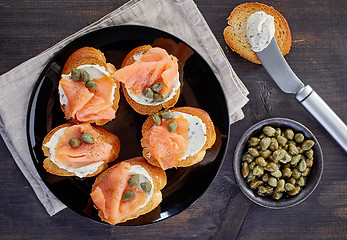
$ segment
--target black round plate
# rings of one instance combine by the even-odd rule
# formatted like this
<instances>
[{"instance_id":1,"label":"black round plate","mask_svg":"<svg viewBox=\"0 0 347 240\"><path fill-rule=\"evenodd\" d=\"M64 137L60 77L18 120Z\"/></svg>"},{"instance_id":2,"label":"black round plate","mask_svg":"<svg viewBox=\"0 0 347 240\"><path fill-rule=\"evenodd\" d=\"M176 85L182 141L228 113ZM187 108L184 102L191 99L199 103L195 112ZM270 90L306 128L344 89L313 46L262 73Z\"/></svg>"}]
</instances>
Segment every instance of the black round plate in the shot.
<instances>
[{"instance_id":1,"label":"black round plate","mask_svg":"<svg viewBox=\"0 0 347 240\"><path fill-rule=\"evenodd\" d=\"M53 175L46 172L42 165L44 157L41 147L43 139L51 129L66 122L63 113L60 108L57 88L61 72L59 68L63 67L68 57L76 50L82 47L87 46L98 48L105 54L106 59L118 69L127 53L135 47L146 44L152 44L154 40L161 38L174 40L178 44L186 44L176 37L160 30L141 26L129 25L122 25L104 28L89 33L74 40L57 53L46 66L39 78L33 92L29 105L27 119L27 134L29 146L33 161L39 174L52 193L68 207L74 211L93 220L101 222L94 208L89 195L95 178L62 177ZM215 75L204 59L190 47L193 53L186 62L183 68L183 85L180 98L176 106L189 106L201 108L209 113L215 125L217 132L217 140L214 146L208 150L204 160L193 166L185 168L171 169L166 171L168 181L166 187L162 190L163 201L155 210L134 220L128 221L122 225L141 225L159 221L179 213L187 208L204 193L216 175L222 163L227 148L229 132L228 112L223 92ZM142 155L142 150L140 144L142 124L146 118L133 111L122 96L116 119L103 126L118 136L121 144L121 149L119 157L114 163Z\"/></svg>"}]
</instances>

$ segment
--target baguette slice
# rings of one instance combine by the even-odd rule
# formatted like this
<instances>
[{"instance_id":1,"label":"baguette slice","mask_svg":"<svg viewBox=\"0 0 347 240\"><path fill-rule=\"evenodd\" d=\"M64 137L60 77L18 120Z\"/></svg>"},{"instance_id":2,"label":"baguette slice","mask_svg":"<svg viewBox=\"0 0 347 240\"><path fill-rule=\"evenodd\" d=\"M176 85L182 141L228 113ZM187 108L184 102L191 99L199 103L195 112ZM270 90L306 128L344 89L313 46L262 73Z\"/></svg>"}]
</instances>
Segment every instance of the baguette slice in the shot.
<instances>
[{"instance_id":1,"label":"baguette slice","mask_svg":"<svg viewBox=\"0 0 347 240\"><path fill-rule=\"evenodd\" d=\"M111 63L107 63L104 54L100 50L90 47L84 47L79 49L72 53L66 62L63 68L62 73L63 75L67 75L71 73L72 69L76 68L82 65L98 65L105 68L108 73L110 73L110 77L117 70ZM114 96L112 108L117 111L120 98L120 83L113 79L116 84L116 88L114 92ZM87 122L96 124L102 126L113 119L96 119L88 121ZM75 123L82 123L76 118L76 114L70 118ZM61 108L66 116L66 112L64 106L64 105L61 104Z\"/></svg>"},{"instance_id":2,"label":"baguette slice","mask_svg":"<svg viewBox=\"0 0 347 240\"><path fill-rule=\"evenodd\" d=\"M250 2L239 5L235 8L233 10L228 18L228 26L224 30L223 34L226 42L228 46L242 57L254 63L261 64L261 63L255 53L251 48L251 46L247 38L246 29L247 21L250 15L258 11L262 11L274 17L275 29L275 38L283 56L290 52L291 44L291 40L292 42L291 34L288 23L284 17L277 11L272 7L260 3L254 2Z\"/></svg>"},{"instance_id":3,"label":"baguette slice","mask_svg":"<svg viewBox=\"0 0 347 240\"><path fill-rule=\"evenodd\" d=\"M100 134L98 140L103 141L110 144L112 147L109 157L103 161L104 163L94 172L90 174L86 175L86 177L91 177L95 176L99 174L108 167L108 163L114 161L118 156L120 149L120 143L118 137L112 133L109 132L105 129L99 126L92 126L93 129ZM55 175L62 176L76 176L76 174L68 171L64 169L57 166L51 159L50 149L45 145L52 137L57 131L65 127L70 127L76 124L71 123L66 123L55 128L49 132L46 136L43 141L42 148L43 152L46 157L43 163L43 166L46 170L48 172Z\"/></svg>"},{"instance_id":4,"label":"baguette slice","mask_svg":"<svg viewBox=\"0 0 347 240\"><path fill-rule=\"evenodd\" d=\"M179 112L189 114L197 117L201 119L201 121L205 124L206 128L206 141L204 145L199 152L191 156L189 156L183 160L179 160L178 164L174 166L175 168L180 167L187 167L195 164L203 160L206 153L206 150L212 147L216 140L216 136L215 129L214 125L208 113L201 109L190 107L178 107L170 109L171 112ZM149 149L149 145L145 138L145 134L151 127L155 125L152 117L148 117L144 123L142 127L142 134L141 145L143 148L143 155L146 160L154 166L162 167L161 166L157 159L150 153ZM158 113L169 111L167 110Z\"/></svg>"},{"instance_id":5,"label":"baguette slice","mask_svg":"<svg viewBox=\"0 0 347 240\"><path fill-rule=\"evenodd\" d=\"M128 92L123 83L121 83L122 92L125 97L125 98L128 103L134 110L140 114L145 115L149 115L157 112L161 110L162 108L167 109L173 107L177 102L179 98L180 94L180 88L179 88L175 91L175 95L169 100L161 104L157 105L144 105L137 102L132 99L128 93ZM153 48L149 45L144 45L136 48L129 52L123 61L121 66L122 68L129 65L133 64L136 60L137 57L142 55L150 49Z\"/></svg>"},{"instance_id":6,"label":"baguette slice","mask_svg":"<svg viewBox=\"0 0 347 240\"><path fill-rule=\"evenodd\" d=\"M128 163L132 166L135 165L139 165L144 168L153 180L153 194L146 205L139 209L134 212L130 213L119 221L117 222L111 221L105 217L105 215L103 211L97 207L94 202L94 207L98 210L98 214L102 221L108 222L113 225L120 223L125 222L129 220L134 219L149 212L153 210L161 203L162 199L162 195L161 191L165 186L167 182L166 173L161 169L148 164L146 160L142 157L136 157L131 159L123 161ZM113 166L109 168L97 177L95 182L92 188L92 200L94 201L93 193L101 182L103 182L106 177L120 165L120 163L118 163Z\"/></svg>"}]
</instances>

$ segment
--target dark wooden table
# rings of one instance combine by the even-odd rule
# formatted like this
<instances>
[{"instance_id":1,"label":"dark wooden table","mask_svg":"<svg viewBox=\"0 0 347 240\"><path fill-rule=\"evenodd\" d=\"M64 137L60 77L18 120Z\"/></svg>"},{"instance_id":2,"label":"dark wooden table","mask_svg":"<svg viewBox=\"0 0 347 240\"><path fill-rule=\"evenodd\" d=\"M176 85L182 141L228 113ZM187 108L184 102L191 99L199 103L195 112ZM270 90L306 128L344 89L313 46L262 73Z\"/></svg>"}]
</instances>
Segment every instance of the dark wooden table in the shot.
<instances>
[{"instance_id":1,"label":"dark wooden table","mask_svg":"<svg viewBox=\"0 0 347 240\"><path fill-rule=\"evenodd\" d=\"M115 227L98 224L82 217L67 208L50 218L14 162L2 139L0 141L0 239L7 239L189 239L219 239L223 237L245 239L335 239L347 237L347 156L324 129L297 103L294 96L282 93L260 65L253 64L243 59L226 47L222 33L226 23L226 19L233 8L244 1L208 0L195 0L196 3L225 52L234 69L249 90L249 102L244 108L245 118L231 126L231 136L228 152L221 170L207 191L195 203L182 213L159 223L138 227ZM236 143L244 131L256 122L271 117L287 117L298 121L309 127L320 141L324 156L324 173L318 188L306 201L292 208L281 210L271 210L250 203L242 194L236 185L232 171L232 158ZM286 58L292 68L305 83L311 85L339 116L347 123L347 49L347 2L343 0L330 1L326 0L279 0L263 2L271 5L285 16L291 28L293 40L292 48ZM1 0L0 5L0 75L41 52L71 34L97 20L127 1L92 1L88 0L68 1L37 0L19 1L11 1ZM231 231L224 228L224 221L231 213L235 218Z\"/></svg>"}]
</instances>

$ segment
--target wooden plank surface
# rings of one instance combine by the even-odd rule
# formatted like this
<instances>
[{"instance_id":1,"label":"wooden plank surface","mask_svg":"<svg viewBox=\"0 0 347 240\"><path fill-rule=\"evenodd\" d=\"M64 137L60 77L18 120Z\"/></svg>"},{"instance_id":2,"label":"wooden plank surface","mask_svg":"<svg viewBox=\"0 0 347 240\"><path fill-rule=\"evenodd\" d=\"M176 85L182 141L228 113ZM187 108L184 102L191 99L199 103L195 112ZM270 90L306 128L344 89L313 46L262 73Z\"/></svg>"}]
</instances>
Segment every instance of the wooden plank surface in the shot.
<instances>
[{"instance_id":1,"label":"wooden plank surface","mask_svg":"<svg viewBox=\"0 0 347 240\"><path fill-rule=\"evenodd\" d=\"M253 64L243 59L226 47L222 34L227 18L234 7L246 1L206 0L195 0L197 5L225 52L235 71L249 90L249 102L244 108L245 118L231 126L231 137L227 155L220 172L204 195L184 212L159 223L138 227L115 227L96 223L82 217L67 209L50 218L28 183L17 167L3 141L0 139L0 239L165 239L217 239L235 236L239 239L339 239L347 237L347 156L327 133L296 101L293 96L281 92L261 66ZM240 192L236 185L232 172L232 157L237 141L245 130L256 122L271 117L287 117L298 121L309 127L317 137L322 147L324 156L324 172L320 184L313 194L304 202L292 208L280 210L271 210L251 204L248 210L245 196L240 204L233 202ZM293 40L292 48L286 58L291 67L304 82L312 86L345 123L347 120L347 50L345 46L347 42L347 2L343 0L329 1L274 0L262 2L272 6L283 14L287 20L291 29ZM84 1L57 1L47 0L10 1L2 0L0 4L0 74L35 56L64 38L93 22L127 1L116 1ZM244 207L242 224L233 223L237 226L229 233L224 231L225 220L236 206Z\"/></svg>"}]
</instances>

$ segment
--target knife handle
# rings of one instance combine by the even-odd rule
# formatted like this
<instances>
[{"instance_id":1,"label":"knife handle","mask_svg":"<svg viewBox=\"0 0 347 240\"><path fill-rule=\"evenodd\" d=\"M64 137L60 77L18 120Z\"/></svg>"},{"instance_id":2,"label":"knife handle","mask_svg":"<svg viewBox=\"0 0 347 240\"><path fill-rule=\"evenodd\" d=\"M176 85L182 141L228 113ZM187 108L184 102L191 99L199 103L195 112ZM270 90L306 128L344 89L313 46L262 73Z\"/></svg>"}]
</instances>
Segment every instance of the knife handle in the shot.
<instances>
[{"instance_id":1,"label":"knife handle","mask_svg":"<svg viewBox=\"0 0 347 240\"><path fill-rule=\"evenodd\" d=\"M306 109L328 132L337 142L344 150L347 153L347 127L345 124L335 113L324 101L308 84L297 92L296 98Z\"/></svg>"}]
</instances>

